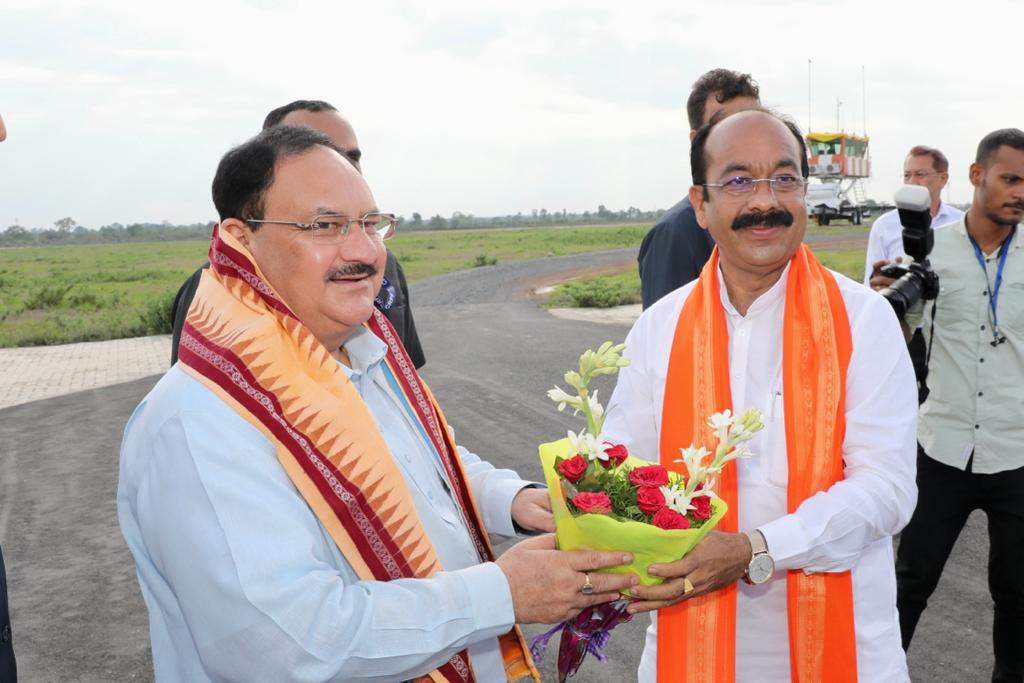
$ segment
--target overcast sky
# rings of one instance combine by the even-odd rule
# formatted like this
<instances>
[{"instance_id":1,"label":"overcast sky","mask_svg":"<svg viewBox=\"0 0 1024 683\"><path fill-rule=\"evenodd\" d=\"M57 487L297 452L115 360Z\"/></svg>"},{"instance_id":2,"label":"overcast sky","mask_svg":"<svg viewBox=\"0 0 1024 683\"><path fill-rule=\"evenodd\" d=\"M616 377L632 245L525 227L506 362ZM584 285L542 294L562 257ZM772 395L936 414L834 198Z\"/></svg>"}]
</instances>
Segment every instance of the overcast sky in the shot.
<instances>
[{"instance_id":1,"label":"overcast sky","mask_svg":"<svg viewBox=\"0 0 1024 683\"><path fill-rule=\"evenodd\" d=\"M867 77L867 119L874 169L868 196L888 200L901 181L902 158L913 144L937 145L951 160L951 200L970 201L967 169L981 136L999 127L1024 127L1019 3L980 1L946 11L936 2L661 2L432 0L428 2L317 0L178 0L158 4L142 0L0 0L0 108L10 136L0 147L0 230L15 222L41 228L66 215L91 228L114 222L197 222L215 218L208 188L218 160L227 149L256 133L267 110L298 98L327 99L352 121L364 151L364 171L381 208L399 213L496 215L534 209L667 208L684 195L690 182L684 101L695 78L716 66L751 72L760 84L764 103L792 116L803 130L808 124L808 59L812 60L810 117L814 129L834 130L841 99L840 125L848 131L863 132L862 66Z\"/></svg>"}]
</instances>

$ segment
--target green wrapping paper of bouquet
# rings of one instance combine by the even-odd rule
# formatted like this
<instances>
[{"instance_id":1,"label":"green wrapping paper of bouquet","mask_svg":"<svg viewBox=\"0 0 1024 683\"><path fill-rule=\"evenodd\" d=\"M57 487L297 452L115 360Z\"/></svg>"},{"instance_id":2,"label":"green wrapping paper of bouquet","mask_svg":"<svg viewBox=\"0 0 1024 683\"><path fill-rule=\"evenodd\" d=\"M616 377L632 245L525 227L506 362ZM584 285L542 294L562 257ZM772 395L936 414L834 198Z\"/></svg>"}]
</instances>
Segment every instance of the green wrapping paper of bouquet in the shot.
<instances>
[{"instance_id":1,"label":"green wrapping paper of bouquet","mask_svg":"<svg viewBox=\"0 0 1024 683\"><path fill-rule=\"evenodd\" d=\"M715 495L715 478L730 461L752 455L746 445L763 426L763 415L754 407L734 416L730 409L709 416L707 425L714 432L708 446L680 448L680 457L672 460L672 469L629 455L626 445L609 442L602 433L606 412L590 382L596 378L612 376L630 363L622 354L626 346L607 341L595 351L588 349L580 356L578 370L567 371L563 377L571 392L556 385L546 393L562 412L568 408L587 422L581 433L569 431L565 439L540 445L540 457L551 499L558 546L563 550L622 550L634 555L630 564L603 570L616 573L633 572L644 586L658 585L665 579L648 574L648 566L676 561L693 549L727 513L727 504ZM558 681L572 677L589 653L603 662L611 630L632 618L625 599L585 608L577 616L532 639L531 652L539 663L551 638L559 631Z\"/></svg>"},{"instance_id":2,"label":"green wrapping paper of bouquet","mask_svg":"<svg viewBox=\"0 0 1024 683\"><path fill-rule=\"evenodd\" d=\"M556 468L556 460L576 455L569 438L540 445L540 457L551 499L556 526L556 536L560 550L614 550L631 552L634 558L633 563L606 570L615 573L632 572L638 576L642 585L658 585L665 579L649 575L646 569L652 564L672 562L684 556L709 532L716 526L728 509L724 501L715 497L710 500L711 514L699 527L666 529L645 522L619 519L610 514L594 513L574 514L569 508L568 493ZM628 456L618 467L625 471L651 466L651 462Z\"/></svg>"}]
</instances>

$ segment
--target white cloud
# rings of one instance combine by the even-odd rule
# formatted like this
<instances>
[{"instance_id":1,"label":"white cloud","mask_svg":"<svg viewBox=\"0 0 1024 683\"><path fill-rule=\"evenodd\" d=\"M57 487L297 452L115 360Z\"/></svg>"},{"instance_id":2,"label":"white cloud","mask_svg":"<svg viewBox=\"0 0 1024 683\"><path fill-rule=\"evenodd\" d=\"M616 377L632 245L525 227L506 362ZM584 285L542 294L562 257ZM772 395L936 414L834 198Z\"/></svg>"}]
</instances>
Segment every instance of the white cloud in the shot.
<instances>
[{"instance_id":1,"label":"white cloud","mask_svg":"<svg viewBox=\"0 0 1024 683\"><path fill-rule=\"evenodd\" d=\"M760 84L764 101L808 125L808 59L812 59L810 117L816 129L836 126L836 100L842 100L841 127L863 129L862 65L867 77L867 120L875 171L868 194L885 199L899 186L903 154L916 143L938 146L951 158L952 199L969 200L966 169L979 138L991 129L1014 125L1024 102L1012 65L1018 61L1015 41L995 41L993 27L1018 15L1014 4L1004 0L952 17L922 3L757 2L738 0L726 4L553 0L495 4L464 0L349 2L248 0L187 0L161 5L113 0L0 0L2 110L11 136L0 149L1 228L15 219L42 226L68 213L86 225L144 220L196 221L210 218L209 182L220 154L257 130L267 110L296 98L328 99L349 116L361 137L367 176L381 204L399 212L500 214L542 208L667 207L684 195L689 179L684 101L693 81L710 67L725 66L753 73Z\"/></svg>"}]
</instances>

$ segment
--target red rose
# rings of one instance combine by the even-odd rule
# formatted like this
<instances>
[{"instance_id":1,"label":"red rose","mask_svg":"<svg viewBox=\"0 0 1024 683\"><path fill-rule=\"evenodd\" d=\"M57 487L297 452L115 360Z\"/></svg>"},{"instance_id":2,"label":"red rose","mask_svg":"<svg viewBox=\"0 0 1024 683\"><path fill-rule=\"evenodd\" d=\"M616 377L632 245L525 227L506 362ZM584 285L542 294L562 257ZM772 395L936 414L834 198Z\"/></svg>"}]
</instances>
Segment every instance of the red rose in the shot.
<instances>
[{"instance_id":1,"label":"red rose","mask_svg":"<svg viewBox=\"0 0 1024 683\"><path fill-rule=\"evenodd\" d=\"M610 446L605 450L605 454L609 457L607 461L602 461L602 464L607 468L620 465L628 456L628 450L624 445L618 444L612 444L609 442L605 442L605 446Z\"/></svg>"},{"instance_id":2,"label":"red rose","mask_svg":"<svg viewBox=\"0 0 1024 683\"><path fill-rule=\"evenodd\" d=\"M652 519L652 524L660 528L667 529L685 529L690 528L690 524L687 518L670 508L664 507L655 514Z\"/></svg>"},{"instance_id":3,"label":"red rose","mask_svg":"<svg viewBox=\"0 0 1024 683\"><path fill-rule=\"evenodd\" d=\"M664 486L669 483L668 473L666 469L659 465L651 465L637 468L631 471L629 477L631 482L638 487L653 487Z\"/></svg>"},{"instance_id":4,"label":"red rose","mask_svg":"<svg viewBox=\"0 0 1024 683\"><path fill-rule=\"evenodd\" d=\"M557 469L565 478L574 483L578 481L586 471L588 466L588 461L578 454L571 458L563 460L557 465Z\"/></svg>"},{"instance_id":5,"label":"red rose","mask_svg":"<svg viewBox=\"0 0 1024 683\"><path fill-rule=\"evenodd\" d=\"M606 514L611 512L611 501L607 494L600 492L579 492L572 499L573 505L583 512L592 513Z\"/></svg>"},{"instance_id":6,"label":"red rose","mask_svg":"<svg viewBox=\"0 0 1024 683\"><path fill-rule=\"evenodd\" d=\"M653 514L665 507L665 499L664 495L658 487L640 487L637 492L637 503L640 510L646 514Z\"/></svg>"},{"instance_id":7,"label":"red rose","mask_svg":"<svg viewBox=\"0 0 1024 683\"><path fill-rule=\"evenodd\" d=\"M709 518L712 512L710 496L701 496L691 499L691 503L695 506L695 510L692 511L693 517L698 520L705 520Z\"/></svg>"}]
</instances>

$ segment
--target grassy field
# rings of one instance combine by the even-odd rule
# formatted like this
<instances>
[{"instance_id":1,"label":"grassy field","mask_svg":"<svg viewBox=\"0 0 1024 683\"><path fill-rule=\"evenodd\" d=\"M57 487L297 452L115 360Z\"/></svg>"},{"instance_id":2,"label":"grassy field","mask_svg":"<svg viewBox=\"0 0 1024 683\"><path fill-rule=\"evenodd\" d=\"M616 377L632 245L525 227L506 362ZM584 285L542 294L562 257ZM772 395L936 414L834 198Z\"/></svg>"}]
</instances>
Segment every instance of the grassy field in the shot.
<instances>
[{"instance_id":1,"label":"grassy field","mask_svg":"<svg viewBox=\"0 0 1024 683\"><path fill-rule=\"evenodd\" d=\"M398 258L411 282L453 271L497 263L637 246L650 226L645 224L628 224L613 226L593 226L415 232L399 233L387 243Z\"/></svg>"},{"instance_id":2,"label":"grassy field","mask_svg":"<svg viewBox=\"0 0 1024 683\"><path fill-rule=\"evenodd\" d=\"M165 242L0 249L0 347L42 345L118 338L163 333L169 329L169 307L179 286L206 257L207 241ZM621 225L412 232L400 233L388 242L411 281L483 265L625 247L637 246L649 227L646 223ZM619 296L616 292L638 290L638 285L628 275L605 289L595 304ZM839 226L825 229L810 225L808 233L866 232L868 227ZM850 254L848 265L838 266L843 272L862 257ZM848 258L837 252L835 259Z\"/></svg>"},{"instance_id":3,"label":"grassy field","mask_svg":"<svg viewBox=\"0 0 1024 683\"><path fill-rule=\"evenodd\" d=\"M39 345L109 339L163 333L168 327L168 311L175 292L187 276L206 258L207 241L182 241L126 244L0 249L0 347ZM481 265L638 245L649 225L632 225L418 232L400 233L387 243L399 258L410 281Z\"/></svg>"},{"instance_id":4,"label":"grassy field","mask_svg":"<svg viewBox=\"0 0 1024 683\"><path fill-rule=\"evenodd\" d=\"M641 301L641 291L638 271L633 266L622 273L576 280L563 283L555 287L544 303L548 307L608 307L638 303ZM827 267L858 281L863 278L864 255L860 250L848 251L823 250L814 252L819 260Z\"/></svg>"}]
</instances>

